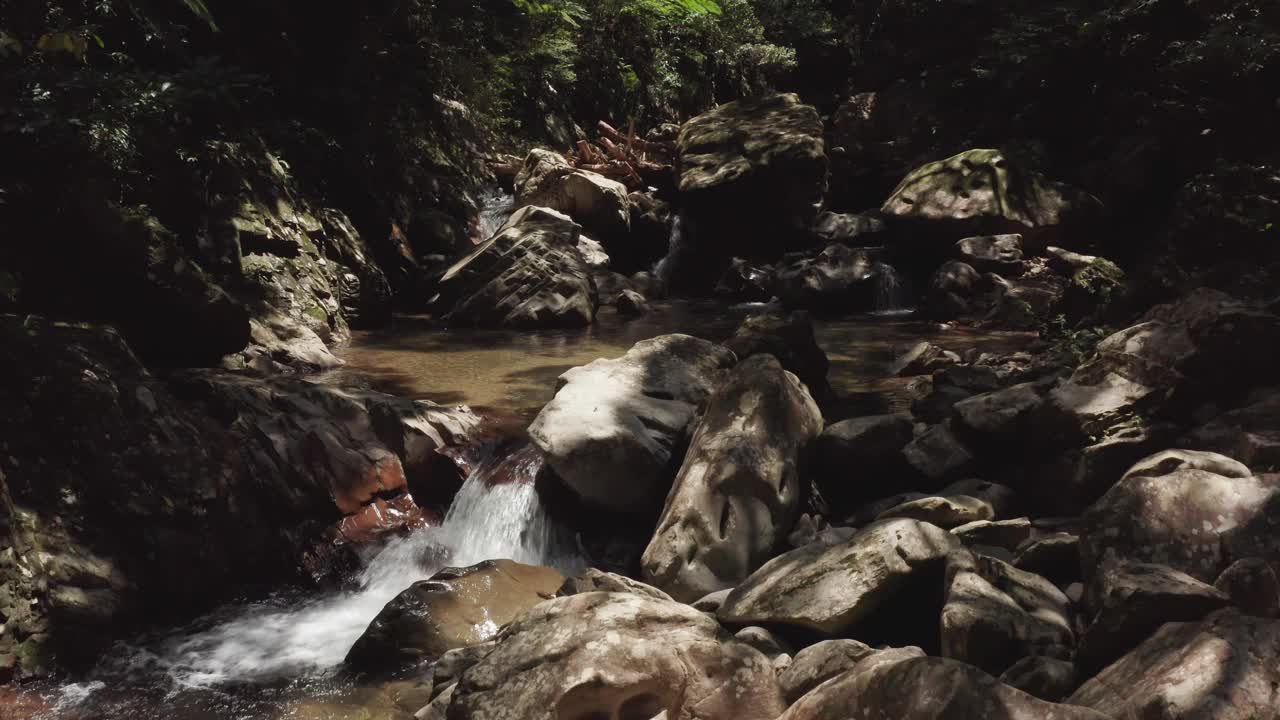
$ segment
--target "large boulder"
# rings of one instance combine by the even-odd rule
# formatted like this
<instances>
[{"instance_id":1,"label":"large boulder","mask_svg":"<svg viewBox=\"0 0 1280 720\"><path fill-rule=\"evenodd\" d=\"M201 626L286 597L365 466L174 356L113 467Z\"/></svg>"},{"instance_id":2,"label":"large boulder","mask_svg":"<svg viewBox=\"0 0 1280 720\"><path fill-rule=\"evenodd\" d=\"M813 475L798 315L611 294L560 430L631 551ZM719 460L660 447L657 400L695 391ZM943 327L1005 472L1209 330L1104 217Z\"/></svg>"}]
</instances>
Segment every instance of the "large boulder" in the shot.
<instances>
[{"instance_id":1,"label":"large boulder","mask_svg":"<svg viewBox=\"0 0 1280 720\"><path fill-rule=\"evenodd\" d=\"M806 388L771 355L755 355L738 365L710 399L700 419L652 539L641 560L645 579L680 600L691 602L711 592L735 586L768 559L792 529L805 489L801 474L806 468L810 445L822 428L822 415Z\"/></svg>"},{"instance_id":2,"label":"large boulder","mask_svg":"<svg viewBox=\"0 0 1280 720\"><path fill-rule=\"evenodd\" d=\"M945 603L941 614L942 656L960 660L994 674L1001 674L1023 657L1038 655L1061 655L1069 653L1074 644L1068 609L1070 600L1048 580L988 556L959 552L948 558Z\"/></svg>"},{"instance_id":3,"label":"large boulder","mask_svg":"<svg viewBox=\"0 0 1280 720\"><path fill-rule=\"evenodd\" d=\"M906 176L880 209L887 219L915 223L955 237L960 233L983 234L1020 233L1029 249L1042 249L1062 236L1062 227L1098 209L1098 202L1085 194L1046 179L1038 172L997 149L974 149L919 167Z\"/></svg>"},{"instance_id":4,"label":"large boulder","mask_svg":"<svg viewBox=\"0 0 1280 720\"><path fill-rule=\"evenodd\" d=\"M838 639L818 642L797 652L791 664L778 675L787 702L791 704L821 684L852 669L865 659L875 654L876 650L856 640Z\"/></svg>"},{"instance_id":5,"label":"large boulder","mask_svg":"<svg viewBox=\"0 0 1280 720\"><path fill-rule=\"evenodd\" d=\"M827 380L830 362L816 339L812 320L806 312L794 312L789 314L775 313L762 313L745 318L725 345L742 360L758 354L769 354L778 359L786 370L795 374L806 386L813 397L821 404L833 398L833 392Z\"/></svg>"},{"instance_id":6,"label":"large boulder","mask_svg":"<svg viewBox=\"0 0 1280 720\"><path fill-rule=\"evenodd\" d=\"M465 568L448 568L423 581L416 582L387 604L375 618L349 651L344 662L356 670L386 670L410 663L435 660L450 650L478 644L492 639L500 629L539 603L554 596L566 579L554 569L520 564L509 560L490 560Z\"/></svg>"},{"instance_id":7,"label":"large boulder","mask_svg":"<svg viewBox=\"0 0 1280 720\"><path fill-rule=\"evenodd\" d=\"M956 243L956 253L959 260L982 272L993 272L1001 274L1021 274L1023 258L1022 236L1017 234L976 236L963 239Z\"/></svg>"},{"instance_id":8,"label":"large boulder","mask_svg":"<svg viewBox=\"0 0 1280 720\"><path fill-rule=\"evenodd\" d=\"M1085 708L1049 703L1003 684L977 668L950 659L931 657L909 657L878 662L873 655L862 666L822 684L791 706L778 720L840 720L857 717L891 720L1108 720L1108 716Z\"/></svg>"},{"instance_id":9,"label":"large boulder","mask_svg":"<svg viewBox=\"0 0 1280 720\"><path fill-rule=\"evenodd\" d=\"M1139 464L1086 512L1081 540L1082 566L1088 574L1105 563L1121 560L1164 564L1209 584L1234 561L1254 556L1280 562L1280 545L1274 531L1280 523L1280 475L1250 476L1246 468L1230 459L1208 453L1160 454Z\"/></svg>"},{"instance_id":10,"label":"large boulder","mask_svg":"<svg viewBox=\"0 0 1280 720\"><path fill-rule=\"evenodd\" d=\"M626 185L593 172L574 168L558 153L544 149L534 149L527 157L515 180L515 195L518 206L530 205L550 208L569 216L589 233L607 242L625 236L630 230L632 206Z\"/></svg>"},{"instance_id":11,"label":"large boulder","mask_svg":"<svg viewBox=\"0 0 1280 720\"><path fill-rule=\"evenodd\" d=\"M928 647L937 645L937 615L941 599L943 572L947 555L961 546L954 536L938 527L905 518L875 522L845 541L812 543L772 559L733 590L717 614L722 622L746 625L784 625L808 629L829 636L847 636L852 633L869 642L873 639Z\"/></svg>"},{"instance_id":12,"label":"large boulder","mask_svg":"<svg viewBox=\"0 0 1280 720\"><path fill-rule=\"evenodd\" d=\"M1280 621L1247 616L1232 610L1222 610L1201 621L1166 624L1142 644L1083 685L1066 702L1092 708L1115 718L1136 717L1158 720L1250 720L1275 717L1280 700Z\"/></svg>"},{"instance_id":13,"label":"large boulder","mask_svg":"<svg viewBox=\"0 0 1280 720\"><path fill-rule=\"evenodd\" d=\"M786 307L831 313L857 310L868 311L876 309L876 293L884 267L876 262L874 252L835 243L812 255L804 255L780 262L774 275L773 290Z\"/></svg>"},{"instance_id":14,"label":"large boulder","mask_svg":"<svg viewBox=\"0 0 1280 720\"><path fill-rule=\"evenodd\" d=\"M823 431L815 444L815 480L823 498L837 517L843 517L854 511L859 502L881 498L906 490L902 478L908 468L901 450L914 439L911 418L904 415L878 415L850 419L833 424Z\"/></svg>"},{"instance_id":15,"label":"large boulder","mask_svg":"<svg viewBox=\"0 0 1280 720\"><path fill-rule=\"evenodd\" d=\"M440 291L451 307L446 318L455 323L488 327L531 328L548 327L572 327L589 325L594 319L598 303L597 291L578 249L580 229L568 216L546 208L528 206L515 212L497 233L449 268L441 279Z\"/></svg>"},{"instance_id":16,"label":"large boulder","mask_svg":"<svg viewBox=\"0 0 1280 720\"><path fill-rule=\"evenodd\" d=\"M503 632L495 649L465 673L458 684L448 710L449 720L559 720L563 718L738 718L742 720L774 720L785 707L770 661L752 647L731 638L714 620L686 605L628 594L588 593L541 603Z\"/></svg>"},{"instance_id":17,"label":"large boulder","mask_svg":"<svg viewBox=\"0 0 1280 720\"><path fill-rule=\"evenodd\" d=\"M667 335L638 343L619 359L600 359L562 374L556 396L546 405L529 427L529 438L547 454L547 462L567 486L589 503L624 512L650 512L667 494L679 460L672 455L687 437L697 409L712 392L722 375L736 360L732 352L719 345L685 335Z\"/></svg>"}]
</instances>

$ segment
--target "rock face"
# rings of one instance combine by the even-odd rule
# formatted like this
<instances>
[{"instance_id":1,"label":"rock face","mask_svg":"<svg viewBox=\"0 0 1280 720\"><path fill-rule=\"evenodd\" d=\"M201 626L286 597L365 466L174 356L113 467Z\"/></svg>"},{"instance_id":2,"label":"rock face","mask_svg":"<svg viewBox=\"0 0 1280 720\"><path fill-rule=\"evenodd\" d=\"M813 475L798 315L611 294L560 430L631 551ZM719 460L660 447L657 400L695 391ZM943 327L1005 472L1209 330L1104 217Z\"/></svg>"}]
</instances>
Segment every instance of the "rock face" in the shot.
<instances>
[{"instance_id":1,"label":"rock face","mask_svg":"<svg viewBox=\"0 0 1280 720\"><path fill-rule=\"evenodd\" d=\"M1024 656L1066 654L1075 645L1068 611L1069 599L1049 581L990 557L960 552L949 557L947 568L947 587L941 622L942 654L995 674L1001 674Z\"/></svg>"},{"instance_id":2,"label":"rock face","mask_svg":"<svg viewBox=\"0 0 1280 720\"><path fill-rule=\"evenodd\" d=\"M501 628L544 600L551 598L566 579L553 569L516 563L509 560L491 560L466 568L447 568L429 579L415 583L386 605L348 652L345 664L361 670L384 670L412 662L436 659L449 650L478 644L493 638Z\"/></svg>"},{"instance_id":3,"label":"rock face","mask_svg":"<svg viewBox=\"0 0 1280 720\"><path fill-rule=\"evenodd\" d=\"M1035 171L1018 163L997 149L974 149L918 168L906 176L880 210L888 219L930 224L944 224L954 232L974 231L993 234L1019 232L1032 247L1045 248L1054 233L1046 232L1070 221L1072 214L1088 212L1098 202L1083 194L1047 180Z\"/></svg>"},{"instance_id":4,"label":"rock face","mask_svg":"<svg viewBox=\"0 0 1280 720\"><path fill-rule=\"evenodd\" d=\"M532 720L558 720L565 718L737 718L744 720L773 720L785 709L771 663L755 649L732 639L713 620L688 606L628 594L589 593L542 603L506 629L493 652L467 671L458 685L448 711L450 720L500 720L517 717Z\"/></svg>"},{"instance_id":5,"label":"rock face","mask_svg":"<svg viewBox=\"0 0 1280 720\"><path fill-rule=\"evenodd\" d=\"M691 602L711 592L736 585L768 559L789 533L797 515L804 490L801 473L806 467L811 443L822 428L822 415L804 386L771 355L755 355L739 364L712 396L697 426L652 540L641 559L645 579L681 601Z\"/></svg>"},{"instance_id":6,"label":"rock face","mask_svg":"<svg viewBox=\"0 0 1280 720\"><path fill-rule=\"evenodd\" d=\"M1202 621L1166 624L1144 643L1086 683L1066 701L1072 704L1091 708L1115 717L1137 717L1161 720L1245 720L1274 717L1280 698L1280 621L1246 616L1232 610L1221 611Z\"/></svg>"},{"instance_id":7,"label":"rock face","mask_svg":"<svg viewBox=\"0 0 1280 720\"><path fill-rule=\"evenodd\" d=\"M1206 453L1193 456L1197 464L1153 460L1140 463L1085 513L1081 547L1083 567L1089 570L1116 559L1160 563L1184 572L1205 583L1212 583L1233 561L1254 556L1273 560L1280 556L1274 530L1280 522L1280 475L1239 476L1244 468L1230 459ZM1235 478L1219 472L1230 472Z\"/></svg>"},{"instance_id":8,"label":"rock face","mask_svg":"<svg viewBox=\"0 0 1280 720\"><path fill-rule=\"evenodd\" d=\"M950 533L934 526L911 520L897 519L873 523L846 541L834 543L814 543L772 559L733 590L717 614L723 622L738 624L787 625L810 629L833 637L855 632L866 639L883 632L921 632L924 641L936 645L936 635L919 626L935 623L940 600L942 573L947 555L961 545ZM921 607L934 606L932 619Z\"/></svg>"},{"instance_id":9,"label":"rock face","mask_svg":"<svg viewBox=\"0 0 1280 720\"><path fill-rule=\"evenodd\" d=\"M631 203L626 186L594 172L575 169L559 154L544 148L531 151L515 180L515 193L517 204L546 207L569 216L589 233L607 241L624 236L630 231Z\"/></svg>"},{"instance_id":10,"label":"rock face","mask_svg":"<svg viewBox=\"0 0 1280 720\"><path fill-rule=\"evenodd\" d=\"M779 720L840 720L853 717L864 717L882 720L1107 720L1109 716L1085 708L1048 703L1005 685L978 669L950 659L927 657L879 663L865 661L869 667L861 671L856 669L823 684L793 704Z\"/></svg>"},{"instance_id":11,"label":"rock face","mask_svg":"<svg viewBox=\"0 0 1280 720\"><path fill-rule=\"evenodd\" d=\"M529 206L515 212L496 234L448 269L441 280L441 293L452 304L447 319L454 323L493 327L529 328L550 327L574 327L592 324L598 304L596 288L577 248L580 230L567 216L545 208Z\"/></svg>"},{"instance_id":12,"label":"rock face","mask_svg":"<svg viewBox=\"0 0 1280 720\"><path fill-rule=\"evenodd\" d=\"M596 361L563 374L556 397L540 412L529 428L530 439L547 454L548 463L568 486L587 502L623 512L647 512L662 501L676 472L671 454L686 438L696 410L711 393L722 373L736 361L732 352L718 345L685 335L668 335L637 343L621 358Z\"/></svg>"},{"instance_id":13,"label":"rock face","mask_svg":"<svg viewBox=\"0 0 1280 720\"><path fill-rule=\"evenodd\" d=\"M907 465L901 450L912 440L913 427L910 418L904 415L880 415L852 419L833 424L823 431L815 445L816 484L837 517L846 516L854 510L858 502L884 497L903 490L901 477Z\"/></svg>"}]
</instances>

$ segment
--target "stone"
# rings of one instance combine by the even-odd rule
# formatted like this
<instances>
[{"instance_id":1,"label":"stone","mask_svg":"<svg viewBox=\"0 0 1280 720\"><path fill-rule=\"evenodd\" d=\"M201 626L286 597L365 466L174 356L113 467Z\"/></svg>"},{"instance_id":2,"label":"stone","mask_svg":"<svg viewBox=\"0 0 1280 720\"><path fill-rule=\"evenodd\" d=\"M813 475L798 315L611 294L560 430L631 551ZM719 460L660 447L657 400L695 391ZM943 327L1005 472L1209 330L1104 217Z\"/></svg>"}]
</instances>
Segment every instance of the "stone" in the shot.
<instances>
[{"instance_id":1,"label":"stone","mask_svg":"<svg viewBox=\"0 0 1280 720\"><path fill-rule=\"evenodd\" d=\"M811 317L806 312L798 311L786 314L770 312L752 315L743 320L731 338L724 343L741 361L758 354L769 354L778 359L786 370L795 374L805 385L809 392L820 405L832 399L834 394L827 380L830 363L825 353L817 342Z\"/></svg>"},{"instance_id":2,"label":"stone","mask_svg":"<svg viewBox=\"0 0 1280 720\"><path fill-rule=\"evenodd\" d=\"M714 621L689 606L625 593L588 593L541 603L507 628L493 651L462 675L448 709L449 720L496 720L517 717L529 720L599 717L740 718L744 720L774 720L785 708L771 662L755 649L728 636Z\"/></svg>"},{"instance_id":3,"label":"stone","mask_svg":"<svg viewBox=\"0 0 1280 720\"><path fill-rule=\"evenodd\" d=\"M771 287L785 308L827 313L870 311L876 309L876 295L883 268L878 264L872 251L833 243L814 253L784 257L776 266Z\"/></svg>"},{"instance_id":4,"label":"stone","mask_svg":"<svg viewBox=\"0 0 1280 720\"><path fill-rule=\"evenodd\" d=\"M979 272L992 272L1002 274L1021 274L1023 259L1022 236L1017 234L1005 235L988 235L971 237L960 240L956 245L956 253L959 260L971 266Z\"/></svg>"},{"instance_id":5,"label":"stone","mask_svg":"<svg viewBox=\"0 0 1280 720\"><path fill-rule=\"evenodd\" d=\"M1181 465L1187 456L1166 456L1169 460L1138 463L1139 472L1128 474L1085 513L1081 547L1082 566L1087 570L1114 560L1160 563L1182 571L1203 582L1212 582L1235 560L1255 556L1272 561L1280 556L1280 548L1273 537L1280 520L1280 476L1232 477L1191 465ZM1198 456L1198 464L1238 475L1243 467L1223 456Z\"/></svg>"},{"instance_id":6,"label":"stone","mask_svg":"<svg viewBox=\"0 0 1280 720\"><path fill-rule=\"evenodd\" d=\"M1017 232L1022 234L1029 250L1039 251L1061 236L1061 228L1100 210L1098 201L1083 193L1046 179L1039 173L996 149L974 149L917 168L906 176L880 209L887 219L942 226L955 232L1000 233Z\"/></svg>"},{"instance_id":7,"label":"stone","mask_svg":"<svg viewBox=\"0 0 1280 720\"><path fill-rule=\"evenodd\" d=\"M626 185L593 172L574 168L559 154L551 150L535 149L526 158L523 166L515 180L515 196L518 205L546 207L569 216L589 232L610 240L627 235L631 228L631 203Z\"/></svg>"},{"instance_id":8,"label":"stone","mask_svg":"<svg viewBox=\"0 0 1280 720\"><path fill-rule=\"evenodd\" d=\"M414 714L415 720L446 720L449 707L457 687L456 683L446 687L433 698L430 703Z\"/></svg>"},{"instance_id":9,"label":"stone","mask_svg":"<svg viewBox=\"0 0 1280 720\"><path fill-rule=\"evenodd\" d=\"M1065 660L1041 656L1030 656L1020 660L999 676L1000 682L1037 698L1050 702L1060 702L1079 687L1078 671L1073 663Z\"/></svg>"},{"instance_id":10,"label":"stone","mask_svg":"<svg viewBox=\"0 0 1280 720\"><path fill-rule=\"evenodd\" d=\"M1229 457L1209 452L1172 449L1156 453L1137 462L1126 471L1120 481L1135 479L1162 477L1181 470L1200 470L1223 477L1240 479L1252 477L1252 473L1247 466Z\"/></svg>"},{"instance_id":11,"label":"stone","mask_svg":"<svg viewBox=\"0 0 1280 720\"><path fill-rule=\"evenodd\" d=\"M544 600L552 597L564 582L564 576L550 568L525 565L508 560L490 560L465 568L447 568L427 580L415 583L386 605L348 652L344 663L359 670L386 671L410 662L437 659L449 650L481 643L493 639L501 628Z\"/></svg>"},{"instance_id":12,"label":"stone","mask_svg":"<svg viewBox=\"0 0 1280 720\"><path fill-rule=\"evenodd\" d=\"M1115 484L1134 463L1169 445L1178 433L1178 427L1169 422L1120 428L1101 440L1079 449L1068 449L1030 475L1037 480L1024 488L1041 506L1065 513L1081 513Z\"/></svg>"},{"instance_id":13,"label":"stone","mask_svg":"<svg viewBox=\"0 0 1280 720\"><path fill-rule=\"evenodd\" d=\"M1072 648L1075 643L1068 612L1070 600L1049 581L1035 574L1023 571L997 559L961 551L952 554L947 561L945 602L941 616L942 656L960 660L994 674L1002 673L1023 657L1034 655L1048 655Z\"/></svg>"},{"instance_id":14,"label":"stone","mask_svg":"<svg viewBox=\"0 0 1280 720\"><path fill-rule=\"evenodd\" d=\"M732 591L732 587L710 593L689 605L700 611L713 614L717 612Z\"/></svg>"},{"instance_id":15,"label":"stone","mask_svg":"<svg viewBox=\"0 0 1280 720\"><path fill-rule=\"evenodd\" d=\"M1243 407L1223 413L1187 434L1183 441L1186 447L1216 452L1236 459L1257 472L1272 472L1280 470L1280 392L1272 390L1259 399Z\"/></svg>"},{"instance_id":16,"label":"stone","mask_svg":"<svg viewBox=\"0 0 1280 720\"><path fill-rule=\"evenodd\" d=\"M686 335L665 335L638 343L619 359L600 359L562 374L556 396L545 406L529 427L530 440L546 453L548 462L562 481L580 497L592 504L623 512L647 512L665 498L676 471L672 453L688 436L698 408L711 394L723 372L736 362L732 352L718 345Z\"/></svg>"},{"instance_id":17,"label":"stone","mask_svg":"<svg viewBox=\"0 0 1280 720\"><path fill-rule=\"evenodd\" d=\"M828 680L854 668L857 664L878 651L856 640L838 639L822 641L803 649L796 653L790 666L780 674L778 680L788 704L793 704L801 697Z\"/></svg>"},{"instance_id":18,"label":"stone","mask_svg":"<svg viewBox=\"0 0 1280 720\"><path fill-rule=\"evenodd\" d=\"M671 600L670 596L657 588L619 574L604 571L594 568L589 568L577 576L567 579L557 592L557 596L568 596L591 592L631 593L661 600Z\"/></svg>"},{"instance_id":19,"label":"stone","mask_svg":"<svg viewBox=\"0 0 1280 720\"><path fill-rule=\"evenodd\" d=\"M813 232L823 242L838 242L855 245L868 244L879 234L884 232L886 227L883 220L871 214L857 214L837 213L828 211L820 214L814 223Z\"/></svg>"},{"instance_id":20,"label":"stone","mask_svg":"<svg viewBox=\"0 0 1280 720\"><path fill-rule=\"evenodd\" d=\"M1094 709L1115 718L1136 717L1164 720L1244 720L1273 717L1280 704L1280 621L1246 616L1232 610L1222 610L1198 622L1169 623L1128 654L1102 671L1068 698L1068 703Z\"/></svg>"},{"instance_id":21,"label":"stone","mask_svg":"<svg viewBox=\"0 0 1280 720\"><path fill-rule=\"evenodd\" d=\"M735 639L756 649L772 661L782 656L789 656L792 651L789 645L767 629L759 627L746 627L734 634Z\"/></svg>"},{"instance_id":22,"label":"stone","mask_svg":"<svg viewBox=\"0 0 1280 720\"><path fill-rule=\"evenodd\" d=\"M476 644L455 648L445 652L431 664L431 677L434 688L446 688L451 686L459 680L464 672L477 663L493 650L496 645L497 640L490 640Z\"/></svg>"},{"instance_id":23,"label":"stone","mask_svg":"<svg viewBox=\"0 0 1280 720\"><path fill-rule=\"evenodd\" d=\"M902 503L881 513L876 519L905 518L923 521L948 530L959 526L978 521L990 520L995 517L995 512L990 504L979 499L965 495L931 496Z\"/></svg>"},{"instance_id":24,"label":"stone","mask_svg":"<svg viewBox=\"0 0 1280 720\"><path fill-rule=\"evenodd\" d=\"M678 600L692 601L713 591L736 585L767 560L785 540L798 515L803 491L801 477L812 443L822 428L822 415L804 386L771 355L755 355L740 363L713 394L697 424L685 458L668 497L653 538L642 557L643 577Z\"/></svg>"},{"instance_id":25,"label":"stone","mask_svg":"<svg viewBox=\"0 0 1280 720\"><path fill-rule=\"evenodd\" d=\"M849 419L828 426L815 441L815 481L822 495L837 516L844 516L853 511L859 502L886 496L902 489L902 478L908 468L902 450L913 438L913 428L910 418L902 415L880 415Z\"/></svg>"},{"instance_id":26,"label":"stone","mask_svg":"<svg viewBox=\"0 0 1280 720\"><path fill-rule=\"evenodd\" d=\"M902 377L928 374L952 364L959 362L959 356L944 350L926 341L919 341L896 359L889 369L889 375Z\"/></svg>"},{"instance_id":27,"label":"stone","mask_svg":"<svg viewBox=\"0 0 1280 720\"><path fill-rule=\"evenodd\" d=\"M952 533L958 537L966 546L981 545L998 547L1013 551L1031 536L1032 526L1028 518L992 521L988 520L974 521L951 529Z\"/></svg>"},{"instance_id":28,"label":"stone","mask_svg":"<svg viewBox=\"0 0 1280 720\"><path fill-rule=\"evenodd\" d=\"M1080 536L1071 532L1054 532L1047 534L1034 536L1017 548L1017 554L1014 564L1018 568L1041 575L1061 584L1065 584L1080 578L1081 559L1080 552Z\"/></svg>"},{"instance_id":29,"label":"stone","mask_svg":"<svg viewBox=\"0 0 1280 720\"><path fill-rule=\"evenodd\" d=\"M865 669L854 669L821 685L794 703L778 720L841 720L854 717L901 720L1108 720L1109 716L1086 708L1049 703L1005 685L981 670L951 659L932 657L893 658L877 663L873 656L864 662Z\"/></svg>"},{"instance_id":30,"label":"stone","mask_svg":"<svg viewBox=\"0 0 1280 720\"><path fill-rule=\"evenodd\" d=\"M1022 383L1006 388L973 396L956 403L954 407L954 426L958 435L978 448L999 452L1003 455L1033 453L1040 440L1034 420L1045 401L1042 394L1044 387L1039 383Z\"/></svg>"},{"instance_id":31,"label":"stone","mask_svg":"<svg viewBox=\"0 0 1280 720\"><path fill-rule=\"evenodd\" d=\"M935 487L951 479L965 475L975 464L974 456L946 425L935 425L924 433L918 436L904 448L903 452L908 464L931 485Z\"/></svg>"},{"instance_id":32,"label":"stone","mask_svg":"<svg viewBox=\"0 0 1280 720\"><path fill-rule=\"evenodd\" d=\"M620 315L634 317L648 314L651 310L650 306L646 298L636 291L629 289L624 289L619 294L614 303L617 310Z\"/></svg>"},{"instance_id":33,"label":"stone","mask_svg":"<svg viewBox=\"0 0 1280 720\"><path fill-rule=\"evenodd\" d=\"M856 634L867 639L883 632L891 636L888 641L913 640L930 634L927 627L932 624L927 607L938 607L942 573L947 555L960 544L952 535L937 527L912 520L896 519L873 523L846 541L832 544L816 543L791 551L769 561L734 589L718 612L721 622L740 625L789 626L811 630L829 637ZM931 644L937 641L923 638Z\"/></svg>"},{"instance_id":34,"label":"stone","mask_svg":"<svg viewBox=\"0 0 1280 720\"><path fill-rule=\"evenodd\" d=\"M591 273L595 274L609 271L610 258L600 243L582 234L577 243L577 248L584 264Z\"/></svg>"},{"instance_id":35,"label":"stone","mask_svg":"<svg viewBox=\"0 0 1280 720\"><path fill-rule=\"evenodd\" d=\"M1058 247L1051 246L1046 248L1045 253L1050 269L1064 275L1070 276L1088 267L1100 258L1094 256L1077 253Z\"/></svg>"},{"instance_id":36,"label":"stone","mask_svg":"<svg viewBox=\"0 0 1280 720\"><path fill-rule=\"evenodd\" d=\"M1220 574L1213 586L1228 595L1232 604L1244 613L1260 617L1273 618L1280 616L1280 580L1271 565L1261 558L1244 558L1233 563Z\"/></svg>"},{"instance_id":37,"label":"stone","mask_svg":"<svg viewBox=\"0 0 1280 720\"><path fill-rule=\"evenodd\" d=\"M1167 566L1147 563L1115 563L1103 567L1096 574L1089 589L1096 614L1081 636L1077 659L1082 669L1088 671L1099 670L1133 649L1167 622L1197 621L1228 604L1229 598L1225 593Z\"/></svg>"}]
</instances>

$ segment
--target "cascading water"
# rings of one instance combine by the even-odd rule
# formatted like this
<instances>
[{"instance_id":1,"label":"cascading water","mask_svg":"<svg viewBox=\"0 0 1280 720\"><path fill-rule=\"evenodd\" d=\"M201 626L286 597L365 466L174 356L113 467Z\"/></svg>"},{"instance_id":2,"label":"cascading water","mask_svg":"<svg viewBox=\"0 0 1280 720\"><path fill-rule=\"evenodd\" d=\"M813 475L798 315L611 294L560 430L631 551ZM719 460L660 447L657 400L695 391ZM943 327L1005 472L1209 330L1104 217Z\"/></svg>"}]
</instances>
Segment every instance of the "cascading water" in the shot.
<instances>
[{"instance_id":1,"label":"cascading water","mask_svg":"<svg viewBox=\"0 0 1280 720\"><path fill-rule=\"evenodd\" d=\"M654 277L658 282L659 287L664 289L670 286L672 275L681 259L681 255L686 252L686 228L687 222L682 212L672 218L668 246L667 254L655 264L652 272Z\"/></svg>"},{"instance_id":2,"label":"cascading water","mask_svg":"<svg viewBox=\"0 0 1280 720\"><path fill-rule=\"evenodd\" d=\"M886 263L877 261L872 268L875 283L874 304L874 313L879 314L899 314L911 312L911 295L906 285L893 266Z\"/></svg>"},{"instance_id":3,"label":"cascading water","mask_svg":"<svg viewBox=\"0 0 1280 720\"><path fill-rule=\"evenodd\" d=\"M304 678L323 678L341 664L347 652L384 605L412 583L428 578L446 566L459 567L498 558L554 567L569 575L586 567L573 533L551 520L532 481L543 460L535 448L526 445L502 456L492 456L471 473L457 494L441 526L423 529L389 542L367 563L360 575L358 589L305 600L281 596L260 603L228 607L200 623L142 647L131 646L101 663L92 681L64 687L56 702L61 706L77 705L105 687L132 681L153 684L156 678L168 676L173 694Z\"/></svg>"},{"instance_id":4,"label":"cascading water","mask_svg":"<svg viewBox=\"0 0 1280 720\"><path fill-rule=\"evenodd\" d=\"M476 236L479 241L483 241L492 237L497 231L509 218L515 209L515 202L514 195L506 193L500 189L495 188L482 193L480 197L480 211L478 217Z\"/></svg>"}]
</instances>

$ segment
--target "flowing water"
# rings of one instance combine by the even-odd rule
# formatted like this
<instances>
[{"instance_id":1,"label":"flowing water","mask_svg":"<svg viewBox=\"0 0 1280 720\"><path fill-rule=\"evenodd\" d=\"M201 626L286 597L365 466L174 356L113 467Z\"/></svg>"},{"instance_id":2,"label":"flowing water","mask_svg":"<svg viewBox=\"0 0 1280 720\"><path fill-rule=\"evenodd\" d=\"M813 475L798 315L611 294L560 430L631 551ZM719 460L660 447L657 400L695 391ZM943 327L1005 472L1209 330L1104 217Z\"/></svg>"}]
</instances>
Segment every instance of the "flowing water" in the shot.
<instances>
[{"instance_id":1,"label":"flowing water","mask_svg":"<svg viewBox=\"0 0 1280 720\"><path fill-rule=\"evenodd\" d=\"M496 188L483 192L480 198L480 204L481 208L478 217L476 239L482 241L491 238L507 220L515 209L515 203L514 196Z\"/></svg>"},{"instance_id":2,"label":"flowing water","mask_svg":"<svg viewBox=\"0 0 1280 720\"><path fill-rule=\"evenodd\" d=\"M87 679L46 694L47 709L36 717L110 720L154 716L190 719L285 717L317 697L339 702L360 690L336 673L349 649L384 605L412 583L429 577L446 566L461 567L488 559L507 558L523 563L548 565L572 575L585 567L573 535L550 519L531 481L540 457L527 446L487 459L467 478L440 527L423 529L389 542L363 568L355 590L308 598L296 592L282 592L259 602L228 606L189 627L117 647Z\"/></svg>"}]
</instances>

